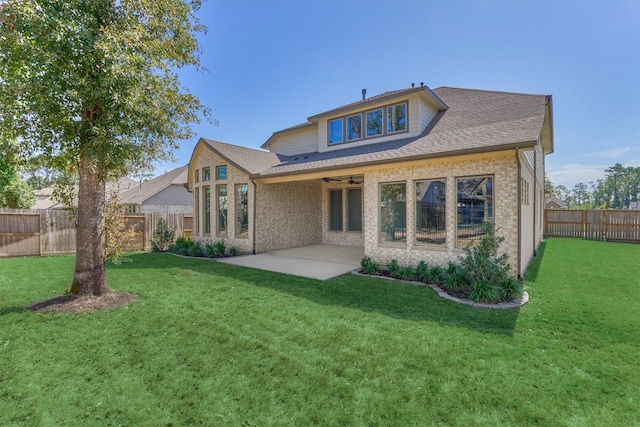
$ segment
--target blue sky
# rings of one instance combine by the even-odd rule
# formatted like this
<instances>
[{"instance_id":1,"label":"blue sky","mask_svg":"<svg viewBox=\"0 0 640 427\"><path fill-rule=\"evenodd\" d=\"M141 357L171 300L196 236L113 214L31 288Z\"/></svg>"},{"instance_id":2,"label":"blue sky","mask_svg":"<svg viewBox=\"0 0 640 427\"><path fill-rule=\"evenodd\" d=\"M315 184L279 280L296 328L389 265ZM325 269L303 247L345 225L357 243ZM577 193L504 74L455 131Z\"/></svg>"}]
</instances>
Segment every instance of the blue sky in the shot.
<instances>
[{"instance_id":1,"label":"blue sky","mask_svg":"<svg viewBox=\"0 0 640 427\"><path fill-rule=\"evenodd\" d=\"M196 127L199 136L258 149L274 131L304 122L309 116L361 99L361 89L366 88L369 96L423 82L431 88L443 86L553 95L555 152L547 157L547 172L552 182L572 188L574 184L604 178L604 169L618 162L626 166L640 166L640 0L563 1L506 1L357 0L345 1L317 0L205 0L199 16L210 31L201 37L202 61L208 71L181 70L181 83L211 109L218 126L204 123ZM182 142L174 164L160 164L156 171L160 173L188 162L196 140Z\"/></svg>"}]
</instances>

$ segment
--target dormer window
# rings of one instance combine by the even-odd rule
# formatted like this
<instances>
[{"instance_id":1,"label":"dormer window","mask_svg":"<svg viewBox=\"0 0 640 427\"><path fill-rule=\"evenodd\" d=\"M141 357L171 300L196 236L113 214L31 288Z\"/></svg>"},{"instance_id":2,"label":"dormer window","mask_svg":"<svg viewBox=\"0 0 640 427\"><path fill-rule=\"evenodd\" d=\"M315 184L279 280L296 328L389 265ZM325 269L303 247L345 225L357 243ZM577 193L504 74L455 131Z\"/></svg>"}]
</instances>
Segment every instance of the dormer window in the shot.
<instances>
[{"instance_id":1,"label":"dormer window","mask_svg":"<svg viewBox=\"0 0 640 427\"><path fill-rule=\"evenodd\" d=\"M407 102L403 102L397 104L379 108L361 113L351 115L328 120L328 144L331 145L394 134L408 131L407 114Z\"/></svg>"},{"instance_id":2,"label":"dormer window","mask_svg":"<svg viewBox=\"0 0 640 427\"><path fill-rule=\"evenodd\" d=\"M407 130L407 103L403 103L387 107L387 133L392 133L399 132Z\"/></svg>"},{"instance_id":3,"label":"dormer window","mask_svg":"<svg viewBox=\"0 0 640 427\"><path fill-rule=\"evenodd\" d=\"M347 127L347 141L350 141L362 138L362 117L361 113L356 115L346 117Z\"/></svg>"}]
</instances>

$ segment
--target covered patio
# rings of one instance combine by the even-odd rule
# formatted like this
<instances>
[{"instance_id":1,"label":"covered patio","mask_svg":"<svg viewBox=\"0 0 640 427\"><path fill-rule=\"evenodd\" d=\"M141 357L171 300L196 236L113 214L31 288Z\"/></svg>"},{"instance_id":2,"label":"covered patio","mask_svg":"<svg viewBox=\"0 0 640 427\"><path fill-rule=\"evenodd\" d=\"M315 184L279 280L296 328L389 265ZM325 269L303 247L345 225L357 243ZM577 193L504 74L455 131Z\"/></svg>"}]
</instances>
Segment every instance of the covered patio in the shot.
<instances>
[{"instance_id":1,"label":"covered patio","mask_svg":"<svg viewBox=\"0 0 640 427\"><path fill-rule=\"evenodd\" d=\"M321 244L273 251L260 254L218 259L219 262L240 266L323 280L327 280L347 273L360 267L360 262L364 255L364 248L360 246L353 246Z\"/></svg>"}]
</instances>

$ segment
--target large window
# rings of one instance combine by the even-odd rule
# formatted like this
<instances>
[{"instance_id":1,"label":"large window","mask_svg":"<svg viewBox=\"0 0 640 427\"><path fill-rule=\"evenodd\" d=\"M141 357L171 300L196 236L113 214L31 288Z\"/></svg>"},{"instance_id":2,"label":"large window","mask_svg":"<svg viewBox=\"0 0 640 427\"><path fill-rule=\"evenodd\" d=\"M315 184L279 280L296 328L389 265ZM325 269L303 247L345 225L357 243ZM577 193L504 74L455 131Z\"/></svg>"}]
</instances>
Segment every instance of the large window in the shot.
<instances>
[{"instance_id":1,"label":"large window","mask_svg":"<svg viewBox=\"0 0 640 427\"><path fill-rule=\"evenodd\" d=\"M347 231L362 231L362 188L351 188L347 190Z\"/></svg>"},{"instance_id":2,"label":"large window","mask_svg":"<svg viewBox=\"0 0 640 427\"><path fill-rule=\"evenodd\" d=\"M462 247L466 246L470 243L474 243L480 240L487 230L487 223L492 222L494 218L493 207L493 176L481 176L483 177L461 178L457 179L457 246Z\"/></svg>"},{"instance_id":3,"label":"large window","mask_svg":"<svg viewBox=\"0 0 640 427\"><path fill-rule=\"evenodd\" d=\"M329 190L329 230L334 231L343 231L342 216L342 191L340 188L335 190Z\"/></svg>"},{"instance_id":4,"label":"large window","mask_svg":"<svg viewBox=\"0 0 640 427\"><path fill-rule=\"evenodd\" d=\"M195 188L194 191L194 212L195 216L194 221L194 232L195 234L199 234L200 227L199 223L200 213L199 211L200 207L200 195L199 188Z\"/></svg>"},{"instance_id":5,"label":"large window","mask_svg":"<svg viewBox=\"0 0 640 427\"><path fill-rule=\"evenodd\" d=\"M362 138L362 116L359 114L355 115L349 116L346 119L347 126L347 130L346 137L347 141L354 140Z\"/></svg>"},{"instance_id":6,"label":"large window","mask_svg":"<svg viewBox=\"0 0 640 427\"><path fill-rule=\"evenodd\" d=\"M206 167L208 168L203 168L203 181L210 181L210 168Z\"/></svg>"},{"instance_id":7,"label":"large window","mask_svg":"<svg viewBox=\"0 0 640 427\"><path fill-rule=\"evenodd\" d=\"M416 197L416 243L441 244L445 243L446 234L445 223L446 189L446 184L444 180L431 180L427 181L420 181L415 183Z\"/></svg>"},{"instance_id":8,"label":"large window","mask_svg":"<svg viewBox=\"0 0 640 427\"><path fill-rule=\"evenodd\" d=\"M407 102L400 103L359 113L332 119L328 121L328 141L329 145L369 138L373 138L396 133L404 132L408 131Z\"/></svg>"},{"instance_id":9,"label":"large window","mask_svg":"<svg viewBox=\"0 0 640 427\"><path fill-rule=\"evenodd\" d=\"M393 183L391 184L380 184L380 242L406 242L406 183Z\"/></svg>"},{"instance_id":10,"label":"large window","mask_svg":"<svg viewBox=\"0 0 640 427\"><path fill-rule=\"evenodd\" d=\"M392 133L399 132L407 130L407 104L403 103L387 107L387 132Z\"/></svg>"},{"instance_id":11,"label":"large window","mask_svg":"<svg viewBox=\"0 0 640 427\"><path fill-rule=\"evenodd\" d=\"M217 224L217 231L219 235L224 235L227 231L227 213L228 209L227 204L227 185L219 185L216 187L217 193L217 215L218 219Z\"/></svg>"},{"instance_id":12,"label":"large window","mask_svg":"<svg viewBox=\"0 0 640 427\"><path fill-rule=\"evenodd\" d=\"M237 184L235 187L235 205L236 227L236 231L235 229L236 236L248 236L248 184Z\"/></svg>"},{"instance_id":13,"label":"large window","mask_svg":"<svg viewBox=\"0 0 640 427\"><path fill-rule=\"evenodd\" d=\"M203 206L204 230L205 235L211 233L211 205L210 188L211 187L207 186L203 188L203 195L204 199Z\"/></svg>"}]
</instances>

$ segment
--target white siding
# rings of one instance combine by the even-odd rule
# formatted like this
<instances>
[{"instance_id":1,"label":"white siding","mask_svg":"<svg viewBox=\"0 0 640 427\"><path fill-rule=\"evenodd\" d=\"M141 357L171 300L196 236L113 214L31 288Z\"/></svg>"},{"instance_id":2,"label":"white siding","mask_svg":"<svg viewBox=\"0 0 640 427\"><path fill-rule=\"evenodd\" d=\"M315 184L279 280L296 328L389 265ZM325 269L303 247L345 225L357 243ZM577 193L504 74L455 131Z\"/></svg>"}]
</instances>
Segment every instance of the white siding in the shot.
<instances>
[{"instance_id":1,"label":"white siding","mask_svg":"<svg viewBox=\"0 0 640 427\"><path fill-rule=\"evenodd\" d=\"M273 141L269 144L269 151L279 154L290 156L312 153L317 151L317 144L318 132L316 127L310 127L303 130L297 130L285 133L275 136Z\"/></svg>"},{"instance_id":2,"label":"white siding","mask_svg":"<svg viewBox=\"0 0 640 427\"><path fill-rule=\"evenodd\" d=\"M420 103L420 129L419 134L426 128L437 113L432 107L423 103Z\"/></svg>"}]
</instances>

